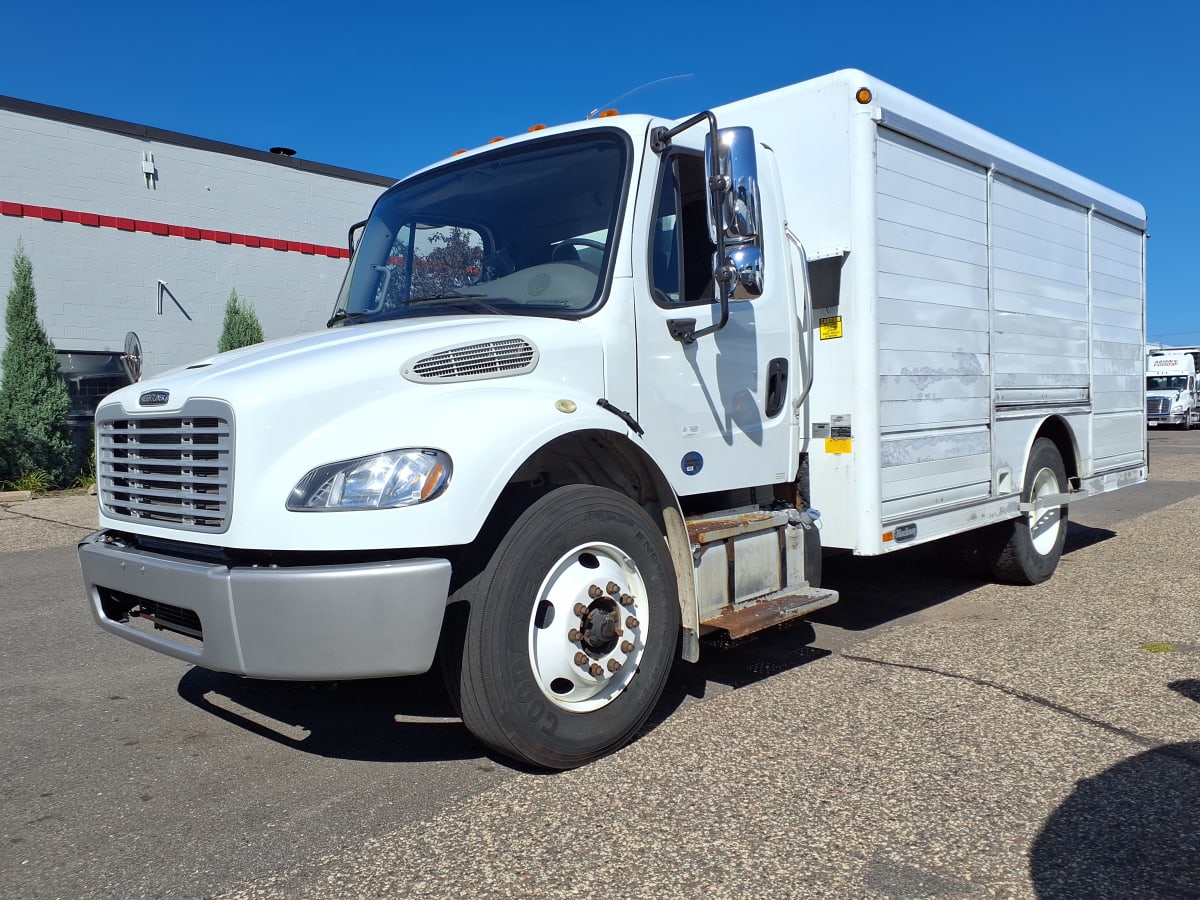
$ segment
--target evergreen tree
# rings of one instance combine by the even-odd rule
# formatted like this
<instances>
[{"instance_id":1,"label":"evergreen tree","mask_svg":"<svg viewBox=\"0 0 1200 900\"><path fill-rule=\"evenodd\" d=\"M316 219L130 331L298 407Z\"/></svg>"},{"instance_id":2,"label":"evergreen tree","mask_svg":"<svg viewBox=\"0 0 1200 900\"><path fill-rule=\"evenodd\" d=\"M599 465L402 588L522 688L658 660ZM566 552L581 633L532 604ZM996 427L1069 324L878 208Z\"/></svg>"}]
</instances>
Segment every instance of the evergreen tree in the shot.
<instances>
[{"instance_id":1,"label":"evergreen tree","mask_svg":"<svg viewBox=\"0 0 1200 900\"><path fill-rule=\"evenodd\" d=\"M248 303L240 299L234 288L229 296L225 309L223 328L218 347L219 353L248 346L262 342L264 338L263 331L253 307Z\"/></svg>"},{"instance_id":2,"label":"evergreen tree","mask_svg":"<svg viewBox=\"0 0 1200 900\"><path fill-rule=\"evenodd\" d=\"M76 472L75 451L70 438L67 417L70 411L70 400L55 350L38 318L32 264L19 241L14 254L11 286L8 293L5 317L7 341L0 364L0 451L0 476L7 478L39 470L45 471L56 486L68 485Z\"/></svg>"}]
</instances>

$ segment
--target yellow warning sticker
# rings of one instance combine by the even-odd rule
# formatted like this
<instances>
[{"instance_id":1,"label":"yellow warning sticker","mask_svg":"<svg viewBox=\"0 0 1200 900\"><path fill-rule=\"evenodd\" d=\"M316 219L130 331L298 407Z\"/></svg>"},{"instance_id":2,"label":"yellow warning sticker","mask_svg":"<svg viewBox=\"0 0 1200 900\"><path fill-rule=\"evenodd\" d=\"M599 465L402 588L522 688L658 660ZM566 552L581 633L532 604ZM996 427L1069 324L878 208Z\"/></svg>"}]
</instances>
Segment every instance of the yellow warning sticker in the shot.
<instances>
[{"instance_id":1,"label":"yellow warning sticker","mask_svg":"<svg viewBox=\"0 0 1200 900\"><path fill-rule=\"evenodd\" d=\"M819 334L820 340L826 340L840 338L843 336L842 320L841 316L819 318Z\"/></svg>"},{"instance_id":2,"label":"yellow warning sticker","mask_svg":"<svg viewBox=\"0 0 1200 900\"><path fill-rule=\"evenodd\" d=\"M852 439L846 438L825 438L825 452L828 454L846 454L851 452L852 446Z\"/></svg>"}]
</instances>

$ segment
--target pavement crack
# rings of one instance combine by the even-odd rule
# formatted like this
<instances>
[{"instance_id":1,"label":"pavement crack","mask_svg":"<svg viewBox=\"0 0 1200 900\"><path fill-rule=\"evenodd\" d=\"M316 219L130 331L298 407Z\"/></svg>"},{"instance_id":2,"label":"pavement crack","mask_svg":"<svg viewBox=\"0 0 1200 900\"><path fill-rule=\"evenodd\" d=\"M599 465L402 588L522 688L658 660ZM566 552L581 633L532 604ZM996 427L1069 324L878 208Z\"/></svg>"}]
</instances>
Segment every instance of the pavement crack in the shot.
<instances>
[{"instance_id":1,"label":"pavement crack","mask_svg":"<svg viewBox=\"0 0 1200 900\"><path fill-rule=\"evenodd\" d=\"M967 682L982 687L993 689L1023 701L1037 705L1129 741L1153 753L1179 761L1195 769L1200 769L1200 755L1181 746L1158 741L1136 732L1090 716L1046 698L980 677L960 674L922 665L894 662L853 654L841 653L842 657L851 661L875 665L882 667L914 671Z\"/></svg>"},{"instance_id":2,"label":"pavement crack","mask_svg":"<svg viewBox=\"0 0 1200 900\"><path fill-rule=\"evenodd\" d=\"M96 531L95 527L82 526L52 518L33 515L20 511L8 505L0 505L0 509L9 514L20 517L36 521L59 525L76 529L87 532Z\"/></svg>"}]
</instances>

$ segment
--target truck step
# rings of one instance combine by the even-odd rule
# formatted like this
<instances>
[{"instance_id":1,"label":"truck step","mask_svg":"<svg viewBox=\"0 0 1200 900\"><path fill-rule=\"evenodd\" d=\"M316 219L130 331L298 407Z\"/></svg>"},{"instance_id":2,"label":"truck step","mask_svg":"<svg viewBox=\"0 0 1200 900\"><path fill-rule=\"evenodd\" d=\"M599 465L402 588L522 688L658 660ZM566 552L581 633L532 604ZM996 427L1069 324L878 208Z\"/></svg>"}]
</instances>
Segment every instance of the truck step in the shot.
<instances>
[{"instance_id":1,"label":"truck step","mask_svg":"<svg viewBox=\"0 0 1200 900\"><path fill-rule=\"evenodd\" d=\"M696 518L687 520L687 529L692 542L698 544L706 544L732 537L780 527L789 523L787 511L759 511L734 515L709 518Z\"/></svg>"},{"instance_id":2,"label":"truck step","mask_svg":"<svg viewBox=\"0 0 1200 900\"><path fill-rule=\"evenodd\" d=\"M702 625L724 630L735 640L791 619L808 614L837 602L839 596L836 591L818 588L806 588L770 597L739 608L726 610L719 615L704 621Z\"/></svg>"}]
</instances>

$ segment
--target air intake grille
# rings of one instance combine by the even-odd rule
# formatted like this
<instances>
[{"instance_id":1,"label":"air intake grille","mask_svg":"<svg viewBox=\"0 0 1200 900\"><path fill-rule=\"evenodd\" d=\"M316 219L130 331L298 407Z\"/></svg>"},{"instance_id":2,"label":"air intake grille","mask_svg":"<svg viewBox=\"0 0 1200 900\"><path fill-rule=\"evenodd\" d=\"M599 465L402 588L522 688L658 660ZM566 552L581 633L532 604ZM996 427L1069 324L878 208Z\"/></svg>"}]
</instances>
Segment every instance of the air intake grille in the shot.
<instances>
[{"instance_id":1,"label":"air intake grille","mask_svg":"<svg viewBox=\"0 0 1200 900\"><path fill-rule=\"evenodd\" d=\"M520 375L531 371L536 367L539 356L537 349L530 341L520 337L508 337L487 342L462 345L441 350L412 360L402 368L402 373L409 381L441 383Z\"/></svg>"},{"instance_id":2,"label":"air intake grille","mask_svg":"<svg viewBox=\"0 0 1200 900\"><path fill-rule=\"evenodd\" d=\"M210 401L197 401L187 405L178 415L114 416L123 410L101 410L97 415L97 450L100 500L107 516L165 527L220 534L228 529L231 513L233 462L232 412L225 405Z\"/></svg>"},{"instance_id":3,"label":"air intake grille","mask_svg":"<svg viewBox=\"0 0 1200 900\"><path fill-rule=\"evenodd\" d=\"M1146 397L1147 414L1150 416L1167 416L1170 412L1170 402L1169 398L1163 397Z\"/></svg>"}]
</instances>

